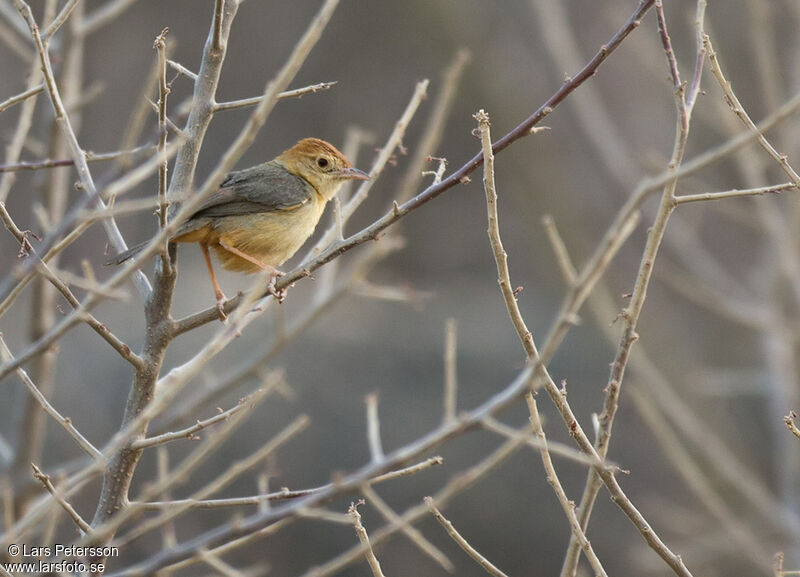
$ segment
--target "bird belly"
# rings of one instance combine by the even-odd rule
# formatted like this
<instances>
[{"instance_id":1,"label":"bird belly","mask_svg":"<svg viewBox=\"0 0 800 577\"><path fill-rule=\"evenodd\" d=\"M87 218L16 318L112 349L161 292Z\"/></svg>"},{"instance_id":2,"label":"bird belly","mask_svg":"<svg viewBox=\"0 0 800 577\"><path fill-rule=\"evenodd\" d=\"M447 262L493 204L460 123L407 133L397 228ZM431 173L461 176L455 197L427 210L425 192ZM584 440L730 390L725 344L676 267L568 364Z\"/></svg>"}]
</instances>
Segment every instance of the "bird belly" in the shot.
<instances>
[{"instance_id":1,"label":"bird belly","mask_svg":"<svg viewBox=\"0 0 800 577\"><path fill-rule=\"evenodd\" d=\"M216 242L208 243L213 249L223 268L228 270L249 273L260 272L261 267L225 249L221 244L233 247L269 267L277 267L290 258L305 242L313 232L324 207L312 202L290 211L281 211L221 217L214 219L213 232Z\"/></svg>"}]
</instances>

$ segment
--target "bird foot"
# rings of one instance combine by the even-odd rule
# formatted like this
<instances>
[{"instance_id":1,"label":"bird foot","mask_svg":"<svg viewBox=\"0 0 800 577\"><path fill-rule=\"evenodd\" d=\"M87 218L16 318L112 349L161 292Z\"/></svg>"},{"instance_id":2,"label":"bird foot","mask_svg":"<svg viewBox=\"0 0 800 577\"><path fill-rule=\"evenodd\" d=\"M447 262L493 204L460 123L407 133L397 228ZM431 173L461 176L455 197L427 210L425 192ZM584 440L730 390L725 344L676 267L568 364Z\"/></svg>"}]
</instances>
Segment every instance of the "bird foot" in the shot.
<instances>
[{"instance_id":1,"label":"bird foot","mask_svg":"<svg viewBox=\"0 0 800 577\"><path fill-rule=\"evenodd\" d=\"M220 291L216 295L216 306L219 318L221 322L226 323L228 317L224 310L224 303L226 300L225 294Z\"/></svg>"},{"instance_id":2,"label":"bird foot","mask_svg":"<svg viewBox=\"0 0 800 577\"><path fill-rule=\"evenodd\" d=\"M267 291L276 299L279 304L281 304L285 298L287 292L286 288L280 290L276 289L276 282L279 277L284 275L284 273L276 269L275 268L267 285Z\"/></svg>"}]
</instances>

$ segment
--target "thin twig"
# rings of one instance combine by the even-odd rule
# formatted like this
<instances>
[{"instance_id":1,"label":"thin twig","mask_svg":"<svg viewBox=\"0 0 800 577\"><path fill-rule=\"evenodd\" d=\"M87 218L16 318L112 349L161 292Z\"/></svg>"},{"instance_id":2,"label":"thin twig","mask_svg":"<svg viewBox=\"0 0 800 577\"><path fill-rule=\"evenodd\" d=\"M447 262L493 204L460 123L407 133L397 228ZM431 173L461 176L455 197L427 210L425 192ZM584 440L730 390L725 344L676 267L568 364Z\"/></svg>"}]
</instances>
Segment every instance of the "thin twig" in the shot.
<instances>
[{"instance_id":1,"label":"thin twig","mask_svg":"<svg viewBox=\"0 0 800 577\"><path fill-rule=\"evenodd\" d=\"M478 125L484 157L484 175L483 180L486 197L488 218L488 233L497 268L498 282L506 306L507 312L529 358L534 360L539 355L530 332L520 312L515 292L511 285L507 260L507 254L504 249L500 235L498 218L497 201L494 172L494 156L492 152L489 115L481 110L473 116L478 121Z\"/></svg>"},{"instance_id":2,"label":"thin twig","mask_svg":"<svg viewBox=\"0 0 800 577\"><path fill-rule=\"evenodd\" d=\"M681 204L695 202L720 200L730 198L735 198L753 196L758 196L768 194L779 194L784 191L795 190L798 188L798 184L790 182L775 185L746 189L735 189L727 191L680 195L676 196L674 200L677 205Z\"/></svg>"},{"instance_id":3,"label":"thin twig","mask_svg":"<svg viewBox=\"0 0 800 577\"><path fill-rule=\"evenodd\" d=\"M435 97L430 114L424 124L424 131L417 144L412 152L406 173L402 179L395 200L399 203L405 202L413 196L421 180L421 172L431 156L437 154L444 130L444 127L455 100L456 93L463 73L470 59L470 53L464 48L458 50L451 62L442 74L441 87Z\"/></svg>"},{"instance_id":4,"label":"thin twig","mask_svg":"<svg viewBox=\"0 0 800 577\"><path fill-rule=\"evenodd\" d=\"M69 287L47 263L39 259L28 238L31 232L20 230L10 216L4 204L0 201L0 220L18 241L20 245L20 255L32 255L38 262L37 271L56 288L75 311L81 307L80 302ZM127 361L136 367L141 366L141 358L131 351L130 347L109 330L109 328L88 312L84 312L78 319L85 322ZM94 283L89 293L98 299L115 293L106 286ZM0 311L7 310L6 302L2 304ZM18 357L15 361L17 367L21 366L21 361ZM35 355L28 355L29 358Z\"/></svg>"},{"instance_id":5,"label":"thin twig","mask_svg":"<svg viewBox=\"0 0 800 577\"><path fill-rule=\"evenodd\" d=\"M166 35L169 28L164 28L154 42L154 48L157 52L158 86L158 119L159 135L157 149L162 157L166 150L168 133L167 128L167 97L170 92L170 88L167 83L166 72L167 65L166 46ZM167 224L169 202L167 196L167 178L168 162L165 157L159 168L158 175L158 192L159 206L158 210L159 224L161 229L165 228ZM166 271L166 267L170 267L169 260L168 242L166 239L160 252L162 270ZM215 40L218 32L215 28ZM214 17L221 18L219 13Z\"/></svg>"},{"instance_id":6,"label":"thin twig","mask_svg":"<svg viewBox=\"0 0 800 577\"><path fill-rule=\"evenodd\" d=\"M379 462L384 459L384 455L380 433L380 424L378 412L378 393L372 393L365 396L367 423L367 436L372 462Z\"/></svg>"},{"instance_id":7,"label":"thin twig","mask_svg":"<svg viewBox=\"0 0 800 577\"><path fill-rule=\"evenodd\" d=\"M457 409L457 388L458 384L457 377L457 321L453 318L447 318L445 325L444 370L444 401L443 422L455 420Z\"/></svg>"},{"instance_id":8,"label":"thin twig","mask_svg":"<svg viewBox=\"0 0 800 577\"><path fill-rule=\"evenodd\" d=\"M542 425L537 406L532 394L528 393L526 397L531 423L537 436L541 442L540 452L548 482L552 487L564 512L567 517L572 533L578 541L594 571L596 576L608 576L588 540L575 513L575 503L568 498L558 477L548 450L547 440Z\"/></svg>"},{"instance_id":9,"label":"thin twig","mask_svg":"<svg viewBox=\"0 0 800 577\"><path fill-rule=\"evenodd\" d=\"M548 441L547 446L549 453L586 466L602 468L611 471L618 471L620 466L609 460L605 460L601 461L588 454L581 452L566 444L555 441ZM488 417L483 420L482 425L485 430L490 431L508 438L515 438L520 432L520 431L501 422L494 418ZM542 443L537 437L531 437L525 441L527 445L538 452L542 449Z\"/></svg>"},{"instance_id":10,"label":"thin twig","mask_svg":"<svg viewBox=\"0 0 800 577\"><path fill-rule=\"evenodd\" d=\"M399 516L377 493L369 484L365 484L361 489L366 501L380 513L387 522L400 525L403 533L423 552L449 573L455 573L455 566L442 551L425 538L423 534L411 525L402 523Z\"/></svg>"},{"instance_id":11,"label":"thin twig","mask_svg":"<svg viewBox=\"0 0 800 577\"><path fill-rule=\"evenodd\" d=\"M27 140L33 123L34 115L38 99L31 98L20 100L23 102L14 132L5 149L5 164L14 163L18 161ZM41 84L43 88L45 85L41 83L42 77L39 61L34 57L29 64L29 74L26 82L27 92ZM4 174L0 180L0 202L6 200L15 181L14 177ZM13 97L11 101L20 101L18 97Z\"/></svg>"},{"instance_id":12,"label":"thin twig","mask_svg":"<svg viewBox=\"0 0 800 577\"><path fill-rule=\"evenodd\" d=\"M224 443L243 422L247 415L262 400L266 397L267 390L262 389L253 393L240 411L221 424L209 435L163 479L144 488L139 495L140 501L148 501L162 494L164 490L185 479L219 447ZM163 397L158 396L142 410L143 415L127 422L104 449L104 453L113 455L122 449L134 451L127 445L132 435L141 430L142 423L152 421L152 415L163 409ZM111 537L122 523L138 511L132 506L119 510L110 519L93 523L95 541L101 541ZM238 466L234 466L222 473L214 482L223 485L246 470ZM160 526L161 521L167 522L183 510L177 510L161 519L151 519L136 528L142 530L151 523L153 528ZM196 498L205 498L216 489L211 483L192 496ZM172 388L167 384L165 394L168 399L180 385L179 383ZM294 422L288 432L296 432L294 428L306 425ZM256 452L272 450L273 446L269 443ZM135 528L129 534L134 535Z\"/></svg>"},{"instance_id":13,"label":"thin twig","mask_svg":"<svg viewBox=\"0 0 800 577\"><path fill-rule=\"evenodd\" d=\"M306 94L327 90L338 83L338 81L327 81L291 90L281 92L278 96L279 99L299 98ZM260 96L254 97L219 103L215 103L213 108L214 112L218 112L253 106L258 105L264 98L263 94ZM194 74L187 70L183 74Z\"/></svg>"},{"instance_id":14,"label":"thin twig","mask_svg":"<svg viewBox=\"0 0 800 577\"><path fill-rule=\"evenodd\" d=\"M800 177L789 163L785 154L781 154L773 147L747 113L733 91L730 83L724 76L716 53L713 48L709 37L706 33L703 37L703 42L708 54L714 75L723 91L731 109L750 131L757 134L756 139L764 150L774 159L795 185L800 186Z\"/></svg>"},{"instance_id":15,"label":"thin twig","mask_svg":"<svg viewBox=\"0 0 800 577\"><path fill-rule=\"evenodd\" d=\"M196 492L181 506L174 506L163 511L161 515L140 524L119 538L118 542L121 546L162 525L190 509L191 503L203 500L224 488L244 473L263 461L283 445L308 426L310 419L302 414L256 451L241 460L234 463L223 472ZM164 481L164 486L168 486L177 480L186 478L185 471L190 470L182 463L176 470L171 473L170 478ZM150 487L142 495L143 502L160 492L154 487ZM110 531L114 525L118 526L123 519L112 519L113 523L97 530L101 531ZM208 447L204 447L203 451L208 453Z\"/></svg>"},{"instance_id":16,"label":"thin twig","mask_svg":"<svg viewBox=\"0 0 800 577\"><path fill-rule=\"evenodd\" d=\"M199 551L199 560L205 563L223 577L246 577L244 573L238 570L228 563L223 560L212 552L204 549L204 550Z\"/></svg>"},{"instance_id":17,"label":"thin twig","mask_svg":"<svg viewBox=\"0 0 800 577\"><path fill-rule=\"evenodd\" d=\"M254 394L240 400L236 405L225 411L221 411L212 417L203 420L199 420L193 425L184 429L134 441L131 445L133 449L144 449L164 444L175 440L186 439L196 439L196 433L215 424L228 419L243 409L247 408L252 401Z\"/></svg>"},{"instance_id":18,"label":"thin twig","mask_svg":"<svg viewBox=\"0 0 800 577\"><path fill-rule=\"evenodd\" d=\"M747 556L758 568L763 568L764 560L769 557L770 547L754 529L749 527L741 513L733 508L720 493L718 486L718 480L712 472L708 471L705 463L699 462L678 436L678 432L667 424L667 420L658 406L649 395L644 393L639 389L631 388L632 398L640 414L667 457L671 462L675 471L685 482L697 499L716 520L738 552Z\"/></svg>"},{"instance_id":19,"label":"thin twig","mask_svg":"<svg viewBox=\"0 0 800 577\"><path fill-rule=\"evenodd\" d=\"M30 161L11 164L0 165L0 173L21 171L26 170L35 170L65 166L70 166L74 165L74 160L69 158L63 159L47 159L39 161ZM86 161L90 163L94 162L112 160L122 157L129 157L133 155L146 154L156 151L157 147L151 144L145 144L129 150L122 150L105 153L94 153L90 151L85 151Z\"/></svg>"},{"instance_id":20,"label":"thin twig","mask_svg":"<svg viewBox=\"0 0 800 577\"><path fill-rule=\"evenodd\" d=\"M54 498L64 510L69 515L84 534L91 531L91 527L78 513L59 493L53 485L49 476L42 473L35 463L31 463L33 470L33 476L42 483L45 488Z\"/></svg>"},{"instance_id":21,"label":"thin twig","mask_svg":"<svg viewBox=\"0 0 800 577\"><path fill-rule=\"evenodd\" d=\"M43 83L32 87L14 96L10 97L4 101L0 102L0 113L10 107L42 92L46 89Z\"/></svg>"},{"instance_id":22,"label":"thin twig","mask_svg":"<svg viewBox=\"0 0 800 577\"><path fill-rule=\"evenodd\" d=\"M443 515L436 506L433 498L428 495L424 500L430 511L436 519L445 529L449 536L474 560L489 574L495 577L509 577L493 564L480 553L457 531L452 523L446 518Z\"/></svg>"},{"instance_id":23,"label":"thin twig","mask_svg":"<svg viewBox=\"0 0 800 577\"><path fill-rule=\"evenodd\" d=\"M63 416L55 409L41 392L23 368L17 368L17 374L31 393L41 406L55 421L59 423L87 454L94 459L102 460L103 457L100 451L78 431L72 423L71 419ZM0 332L0 356L6 363L13 357Z\"/></svg>"},{"instance_id":24,"label":"thin twig","mask_svg":"<svg viewBox=\"0 0 800 577\"><path fill-rule=\"evenodd\" d=\"M402 150L402 140L408 126L422 102L426 97L429 81L425 79L417 83L413 94L400 117L397 121L392 132L379 153L369 172L370 179L362 183L355 192L341 208L339 212L340 221L331 226L308 252L302 260L307 261L321 249L346 243L346 240L336 240L337 236L342 236L344 227L357 209L366 199L370 190L398 148Z\"/></svg>"},{"instance_id":25,"label":"thin twig","mask_svg":"<svg viewBox=\"0 0 800 577\"><path fill-rule=\"evenodd\" d=\"M165 501L134 502L133 505L144 511L168 509L179 507L185 507L189 509L208 509L245 506L296 499L320 492L329 490L335 486L332 482L315 488L292 490L284 488L279 491L251 496L216 499L194 499L190 498ZM438 457L432 457L414 465L390 472L371 479L367 479L362 487L380 483L401 477L409 476L443 463L443 458Z\"/></svg>"},{"instance_id":26,"label":"thin twig","mask_svg":"<svg viewBox=\"0 0 800 577\"><path fill-rule=\"evenodd\" d=\"M221 51L223 48L223 32L222 28L224 15L225 0L215 0L215 8L213 30L213 48L217 51Z\"/></svg>"},{"instance_id":27,"label":"thin twig","mask_svg":"<svg viewBox=\"0 0 800 577\"><path fill-rule=\"evenodd\" d=\"M784 417L784 422L789 430L797 437L800 438L800 430L794 422L798 415L793 411L791 411L790 414Z\"/></svg>"},{"instance_id":28,"label":"thin twig","mask_svg":"<svg viewBox=\"0 0 800 577\"><path fill-rule=\"evenodd\" d=\"M179 73L189 78L195 82L199 76L178 62L171 59L167 59L168 65L175 69Z\"/></svg>"},{"instance_id":29,"label":"thin twig","mask_svg":"<svg viewBox=\"0 0 800 577\"><path fill-rule=\"evenodd\" d=\"M47 44L60 27L64 24L71 13L81 0L67 0L67 1L53 21L48 25L41 37L42 43Z\"/></svg>"},{"instance_id":30,"label":"thin twig","mask_svg":"<svg viewBox=\"0 0 800 577\"><path fill-rule=\"evenodd\" d=\"M576 281L578 274L574 264L570 258L564 242L551 215L546 215L542 217L542 223L555 255L557 263L567 286L572 286Z\"/></svg>"},{"instance_id":31,"label":"thin twig","mask_svg":"<svg viewBox=\"0 0 800 577\"><path fill-rule=\"evenodd\" d=\"M363 499L357 503L351 503L348 512L350 516L357 535L360 541L365 548L365 554L371 570L374 577L385 577L381 569L380 564L370 544L368 535L366 530L361 522L361 516L358 512L357 507L364 504Z\"/></svg>"},{"instance_id":32,"label":"thin twig","mask_svg":"<svg viewBox=\"0 0 800 577\"><path fill-rule=\"evenodd\" d=\"M519 449L525 438L529 438L531 430L528 426L518 437L508 440L476 464L455 476L432 497L442 506L494 470ZM397 522L389 524L372 533L371 541L374 546L387 539L404 526L412 523L430 514L427 504L421 503L403 513ZM364 555L365 548L362 544L348 550L323 565L314 568L304 573L301 577L327 577L336 573L349 564L359 559Z\"/></svg>"}]
</instances>

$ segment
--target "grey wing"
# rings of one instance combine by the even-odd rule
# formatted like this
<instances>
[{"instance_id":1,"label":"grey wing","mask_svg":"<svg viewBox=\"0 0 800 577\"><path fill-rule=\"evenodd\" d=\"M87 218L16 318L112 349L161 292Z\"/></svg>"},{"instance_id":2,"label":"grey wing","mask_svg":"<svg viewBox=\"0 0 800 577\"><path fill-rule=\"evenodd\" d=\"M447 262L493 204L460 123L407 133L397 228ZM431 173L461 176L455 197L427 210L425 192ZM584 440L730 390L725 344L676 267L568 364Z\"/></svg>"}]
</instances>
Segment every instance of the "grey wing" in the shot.
<instances>
[{"instance_id":1,"label":"grey wing","mask_svg":"<svg viewBox=\"0 0 800 577\"><path fill-rule=\"evenodd\" d=\"M287 172L285 168L273 162L268 162L258 166L230 173L221 184L220 189L212 194L190 218L215 217L291 210L309 202L312 197L310 185L303 179Z\"/></svg>"}]
</instances>

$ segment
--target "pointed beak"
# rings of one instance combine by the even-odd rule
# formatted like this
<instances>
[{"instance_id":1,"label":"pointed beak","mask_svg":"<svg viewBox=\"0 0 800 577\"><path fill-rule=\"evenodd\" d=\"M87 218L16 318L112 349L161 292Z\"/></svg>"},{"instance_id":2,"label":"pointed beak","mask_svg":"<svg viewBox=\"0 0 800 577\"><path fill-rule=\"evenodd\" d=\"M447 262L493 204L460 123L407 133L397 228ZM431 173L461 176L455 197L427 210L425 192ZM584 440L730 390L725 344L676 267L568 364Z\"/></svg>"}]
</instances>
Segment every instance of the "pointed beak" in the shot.
<instances>
[{"instance_id":1,"label":"pointed beak","mask_svg":"<svg viewBox=\"0 0 800 577\"><path fill-rule=\"evenodd\" d=\"M363 171L353 167L346 167L348 168L343 168L338 171L338 175L340 179L359 180L369 180L370 176Z\"/></svg>"}]
</instances>

